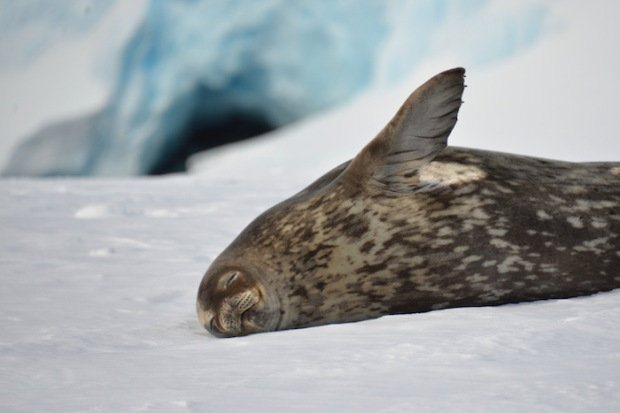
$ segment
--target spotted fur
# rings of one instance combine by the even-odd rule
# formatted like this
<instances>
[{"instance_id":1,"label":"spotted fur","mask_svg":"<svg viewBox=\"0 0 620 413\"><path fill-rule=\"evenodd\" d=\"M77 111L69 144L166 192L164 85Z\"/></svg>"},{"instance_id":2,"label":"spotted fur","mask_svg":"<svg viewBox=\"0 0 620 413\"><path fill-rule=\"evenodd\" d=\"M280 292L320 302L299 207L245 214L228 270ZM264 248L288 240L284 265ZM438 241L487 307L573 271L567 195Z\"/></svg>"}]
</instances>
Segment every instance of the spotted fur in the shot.
<instances>
[{"instance_id":1,"label":"spotted fur","mask_svg":"<svg viewBox=\"0 0 620 413\"><path fill-rule=\"evenodd\" d=\"M262 214L252 222L210 267L199 286L197 305L200 322L217 336L232 336L267 331L364 320L388 314L411 313L451 307L492 305L585 295L620 287L620 163L570 163L461 148L444 148L460 107L464 70L454 69L436 76L412 94L386 128L353 160L335 168L305 190Z\"/></svg>"}]
</instances>

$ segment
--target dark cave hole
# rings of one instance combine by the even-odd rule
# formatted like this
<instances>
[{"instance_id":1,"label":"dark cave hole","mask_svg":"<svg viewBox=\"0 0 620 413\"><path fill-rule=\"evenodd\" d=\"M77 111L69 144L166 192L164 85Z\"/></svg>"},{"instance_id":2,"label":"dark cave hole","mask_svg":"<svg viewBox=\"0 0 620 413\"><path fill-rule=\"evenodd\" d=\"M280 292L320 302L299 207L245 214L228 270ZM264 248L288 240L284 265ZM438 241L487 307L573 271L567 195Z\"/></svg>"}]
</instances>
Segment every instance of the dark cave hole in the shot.
<instances>
[{"instance_id":1,"label":"dark cave hole","mask_svg":"<svg viewBox=\"0 0 620 413\"><path fill-rule=\"evenodd\" d=\"M186 160L193 154L226 144L251 138L275 129L275 126L260 116L244 113L235 113L226 117L226 119L216 123L208 123L197 121L191 122L179 139L176 148L171 148L164 152L150 170L148 175L159 175L186 171Z\"/></svg>"}]
</instances>

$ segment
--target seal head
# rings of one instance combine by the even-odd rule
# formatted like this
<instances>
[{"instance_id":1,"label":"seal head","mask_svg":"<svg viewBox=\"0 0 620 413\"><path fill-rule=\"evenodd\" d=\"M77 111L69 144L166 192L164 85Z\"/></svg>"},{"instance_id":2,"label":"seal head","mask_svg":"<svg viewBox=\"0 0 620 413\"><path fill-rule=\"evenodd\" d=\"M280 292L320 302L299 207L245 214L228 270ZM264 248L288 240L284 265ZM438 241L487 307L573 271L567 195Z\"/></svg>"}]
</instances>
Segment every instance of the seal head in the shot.
<instances>
[{"instance_id":1,"label":"seal head","mask_svg":"<svg viewBox=\"0 0 620 413\"><path fill-rule=\"evenodd\" d=\"M267 288L267 284L262 282L255 266L242 268L238 265L217 265L210 266L198 290L197 311L199 322L213 334L219 337L240 336L258 332L276 330L279 321L280 311L279 301L275 293Z\"/></svg>"}]
</instances>

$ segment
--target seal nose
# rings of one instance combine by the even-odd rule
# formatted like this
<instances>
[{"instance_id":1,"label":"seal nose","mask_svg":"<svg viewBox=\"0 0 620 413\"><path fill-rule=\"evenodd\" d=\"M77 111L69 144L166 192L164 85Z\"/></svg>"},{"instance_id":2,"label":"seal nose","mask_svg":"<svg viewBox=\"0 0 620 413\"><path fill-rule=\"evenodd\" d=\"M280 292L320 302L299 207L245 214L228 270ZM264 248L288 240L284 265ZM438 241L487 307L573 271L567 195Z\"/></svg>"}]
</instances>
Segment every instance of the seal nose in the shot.
<instances>
[{"instance_id":1,"label":"seal nose","mask_svg":"<svg viewBox=\"0 0 620 413\"><path fill-rule=\"evenodd\" d=\"M221 336L222 334L221 330L218 328L215 319L215 317L212 317L208 324L205 324L205 328L213 334L217 336Z\"/></svg>"},{"instance_id":2,"label":"seal nose","mask_svg":"<svg viewBox=\"0 0 620 413\"><path fill-rule=\"evenodd\" d=\"M217 325L215 318L215 315L211 312L203 309L199 302L197 302L196 305L198 321L205 329L214 335L219 337L223 337L223 334L221 330Z\"/></svg>"},{"instance_id":3,"label":"seal nose","mask_svg":"<svg viewBox=\"0 0 620 413\"><path fill-rule=\"evenodd\" d=\"M218 322L214 316L205 326L205 327L210 333L219 338L224 338L231 337L234 335L232 334L228 333L223 329L220 327Z\"/></svg>"},{"instance_id":4,"label":"seal nose","mask_svg":"<svg viewBox=\"0 0 620 413\"><path fill-rule=\"evenodd\" d=\"M206 329L207 316L207 312L203 309L198 300L196 302L196 312L199 323L205 327Z\"/></svg>"}]
</instances>

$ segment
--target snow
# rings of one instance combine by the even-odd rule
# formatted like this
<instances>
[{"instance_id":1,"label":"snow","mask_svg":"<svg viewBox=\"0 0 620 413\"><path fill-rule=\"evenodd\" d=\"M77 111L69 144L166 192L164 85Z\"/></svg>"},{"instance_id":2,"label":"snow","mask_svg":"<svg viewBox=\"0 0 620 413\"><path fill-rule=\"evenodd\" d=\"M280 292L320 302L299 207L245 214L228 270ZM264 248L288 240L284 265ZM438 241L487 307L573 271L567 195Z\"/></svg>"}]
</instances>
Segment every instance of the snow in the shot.
<instances>
[{"instance_id":1,"label":"snow","mask_svg":"<svg viewBox=\"0 0 620 413\"><path fill-rule=\"evenodd\" d=\"M438 71L463 63L453 55L435 56L420 62L419 68L394 88L384 87L362 93L355 101L278 130L258 140L232 145L192 158L192 174L150 178L102 179L65 179L0 178L0 412L198 412L211 411L294 412L345 411L364 412L438 411L467 412L617 412L620 405L620 290L587 297L495 307L455 309L229 339L216 339L198 325L195 314L195 293L209 262L259 213L296 192L324 172L355 154L382 126L412 89ZM619 11L617 4L571 1L555 2L549 18L557 30L528 50L489 66L469 67L465 103L449 143L574 160L620 160L615 109L620 42L615 33L613 17Z\"/></svg>"},{"instance_id":2,"label":"snow","mask_svg":"<svg viewBox=\"0 0 620 413\"><path fill-rule=\"evenodd\" d=\"M298 189L284 180L273 183L256 178L241 181L198 175L136 180L45 180L13 179L0 181L1 261L0 410L8 412L91 412L320 411L392 412L407 411L573 411L616 411L620 403L620 291L581 298L488 308L467 308L389 317L364 322L225 339L212 338L196 321L194 303L196 288L207 265L250 219L263 209Z\"/></svg>"}]
</instances>

